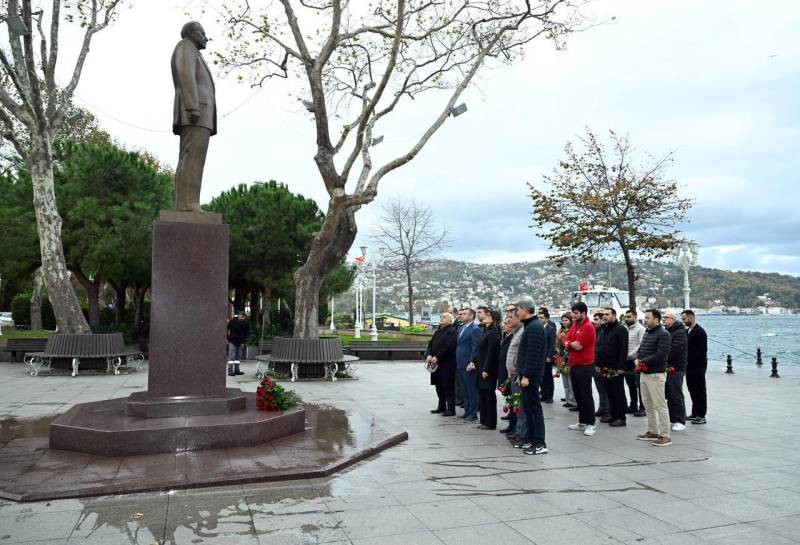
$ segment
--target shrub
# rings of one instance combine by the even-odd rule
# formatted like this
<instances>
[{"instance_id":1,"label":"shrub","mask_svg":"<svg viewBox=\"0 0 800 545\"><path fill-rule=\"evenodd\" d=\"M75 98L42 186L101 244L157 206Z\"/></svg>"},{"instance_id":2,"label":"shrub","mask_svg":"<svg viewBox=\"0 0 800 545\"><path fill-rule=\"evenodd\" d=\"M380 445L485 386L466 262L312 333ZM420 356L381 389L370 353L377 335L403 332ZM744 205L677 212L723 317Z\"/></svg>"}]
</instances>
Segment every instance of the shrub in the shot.
<instances>
[{"instance_id":1,"label":"shrub","mask_svg":"<svg viewBox=\"0 0 800 545\"><path fill-rule=\"evenodd\" d=\"M13 299L11 305L12 317L16 326L25 326L29 327L31 323L30 301L32 294L31 290L17 294ZM42 325L44 329L51 330L56 329L56 322L52 306L47 296L42 297L42 306L41 310L42 316Z\"/></svg>"}]
</instances>

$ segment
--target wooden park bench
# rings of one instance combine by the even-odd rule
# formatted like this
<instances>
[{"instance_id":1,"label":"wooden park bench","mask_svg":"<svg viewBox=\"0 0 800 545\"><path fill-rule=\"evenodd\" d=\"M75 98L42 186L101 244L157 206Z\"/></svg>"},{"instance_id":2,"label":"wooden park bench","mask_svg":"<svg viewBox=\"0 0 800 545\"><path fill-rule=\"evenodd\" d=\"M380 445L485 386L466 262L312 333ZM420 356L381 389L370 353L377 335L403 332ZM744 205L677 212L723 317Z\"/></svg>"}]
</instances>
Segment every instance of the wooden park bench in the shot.
<instances>
[{"instance_id":1,"label":"wooden park bench","mask_svg":"<svg viewBox=\"0 0 800 545\"><path fill-rule=\"evenodd\" d=\"M26 353L24 360L32 376L37 376L41 370L68 369L71 362L72 377L77 376L81 364L93 364L93 369L98 369L98 365L105 364L107 374L111 372L118 376L120 367L131 367L135 372L139 370L144 359L143 355L139 350L125 347L122 334L117 332L110 334L87 334L83 335L69 334L53 334L47 341L44 351Z\"/></svg>"},{"instance_id":2,"label":"wooden park bench","mask_svg":"<svg viewBox=\"0 0 800 545\"><path fill-rule=\"evenodd\" d=\"M354 363L360 358L349 355L345 355L340 338L312 339L308 340L285 337L275 337L273 341L272 354L255 356L258 362L256 376L260 378L265 374L272 372L290 375L293 383L299 378L321 378L325 380L329 378L333 382L337 381L336 373L344 372L354 377L357 372L357 367Z\"/></svg>"},{"instance_id":3,"label":"wooden park bench","mask_svg":"<svg viewBox=\"0 0 800 545\"><path fill-rule=\"evenodd\" d=\"M348 354L357 355L363 359L374 360L423 360L429 341L351 341L348 348Z\"/></svg>"},{"instance_id":4,"label":"wooden park bench","mask_svg":"<svg viewBox=\"0 0 800 545\"><path fill-rule=\"evenodd\" d=\"M274 339L270 338L268 339L260 339L258 347L258 355L262 355L269 354L273 351Z\"/></svg>"},{"instance_id":5,"label":"wooden park bench","mask_svg":"<svg viewBox=\"0 0 800 545\"><path fill-rule=\"evenodd\" d=\"M5 347L0 347L0 351L11 353L11 362L22 362L24 359L24 355L29 352L35 352L44 350L48 339L21 338L23 339L9 339Z\"/></svg>"}]
</instances>

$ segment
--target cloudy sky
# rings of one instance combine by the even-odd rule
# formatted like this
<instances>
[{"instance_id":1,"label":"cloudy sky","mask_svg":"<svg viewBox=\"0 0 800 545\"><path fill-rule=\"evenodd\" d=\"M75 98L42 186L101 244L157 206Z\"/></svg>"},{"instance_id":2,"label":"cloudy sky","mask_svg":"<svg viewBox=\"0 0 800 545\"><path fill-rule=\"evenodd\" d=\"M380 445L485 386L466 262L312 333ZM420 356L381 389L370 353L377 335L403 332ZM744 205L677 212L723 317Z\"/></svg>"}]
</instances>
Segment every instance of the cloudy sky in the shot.
<instances>
[{"instance_id":1,"label":"cloudy sky","mask_svg":"<svg viewBox=\"0 0 800 545\"><path fill-rule=\"evenodd\" d=\"M761 2L722 0L597 0L589 10L601 19L616 17L615 21L572 36L565 51L555 51L549 43L536 44L518 65L484 71L477 87L466 93L467 114L449 119L416 160L384 179L377 202L359 212L360 235L366 235L379 214L381 204L400 196L412 196L432 207L439 221L452 231L454 242L443 256L477 262L507 262L543 258L549 250L532 229L526 184L553 168L562 156L563 145L589 126L599 134L610 129L627 134L642 153L658 155L674 149L676 161L669 172L697 202L683 231L701 243L700 264L711 267L768 271L800 275L800 228L798 176L800 169L800 39L800 2L772 0ZM213 11L201 15L191 0L136 0L113 27L97 36L77 94L77 102L93 111L114 137L130 148L146 149L175 166L178 141L170 132L172 93L169 59L187 10L206 24L212 50L223 46ZM327 200L312 159L315 151L312 121L291 95L292 83L272 81L256 92L231 77L217 80L219 134L212 139L203 188L203 202L238 183L269 179L285 182L294 191L315 198L323 208ZM376 164L390 159L410 147L448 97L432 95L381 131L386 141L373 149ZM68 34L66 47L77 42Z\"/></svg>"}]
</instances>

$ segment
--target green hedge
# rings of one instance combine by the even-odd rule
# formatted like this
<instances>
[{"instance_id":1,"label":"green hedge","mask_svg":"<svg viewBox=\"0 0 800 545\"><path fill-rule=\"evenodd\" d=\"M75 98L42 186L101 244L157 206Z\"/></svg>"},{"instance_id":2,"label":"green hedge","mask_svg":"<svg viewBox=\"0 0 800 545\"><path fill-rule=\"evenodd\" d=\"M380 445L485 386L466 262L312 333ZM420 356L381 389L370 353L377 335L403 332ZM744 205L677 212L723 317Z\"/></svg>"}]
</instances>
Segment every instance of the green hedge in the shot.
<instances>
[{"instance_id":1,"label":"green hedge","mask_svg":"<svg viewBox=\"0 0 800 545\"><path fill-rule=\"evenodd\" d=\"M31 290L17 294L13 299L11 305L12 317L16 326L25 326L30 327L31 322L30 301L32 294ZM56 328L56 322L51 302L47 296L42 297L42 306L41 310L42 316L42 325L44 329L53 330Z\"/></svg>"}]
</instances>

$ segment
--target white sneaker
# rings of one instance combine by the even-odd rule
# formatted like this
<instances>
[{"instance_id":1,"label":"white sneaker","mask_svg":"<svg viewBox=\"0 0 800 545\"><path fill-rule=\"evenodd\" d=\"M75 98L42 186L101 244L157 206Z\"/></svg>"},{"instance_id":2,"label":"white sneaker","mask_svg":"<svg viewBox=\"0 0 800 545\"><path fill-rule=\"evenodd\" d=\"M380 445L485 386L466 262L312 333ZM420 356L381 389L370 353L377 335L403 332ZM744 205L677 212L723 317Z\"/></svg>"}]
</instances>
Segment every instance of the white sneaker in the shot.
<instances>
[{"instance_id":1,"label":"white sneaker","mask_svg":"<svg viewBox=\"0 0 800 545\"><path fill-rule=\"evenodd\" d=\"M584 430L584 432L583 432L585 436L591 436L595 435L596 431L594 425L587 425Z\"/></svg>"},{"instance_id":2,"label":"white sneaker","mask_svg":"<svg viewBox=\"0 0 800 545\"><path fill-rule=\"evenodd\" d=\"M582 430L586 429L587 425L582 423L575 423L577 424L572 424L568 426L568 429L573 430Z\"/></svg>"},{"instance_id":3,"label":"white sneaker","mask_svg":"<svg viewBox=\"0 0 800 545\"><path fill-rule=\"evenodd\" d=\"M684 431L686 430L686 426L684 424L680 423L674 423L671 428L674 431Z\"/></svg>"}]
</instances>

